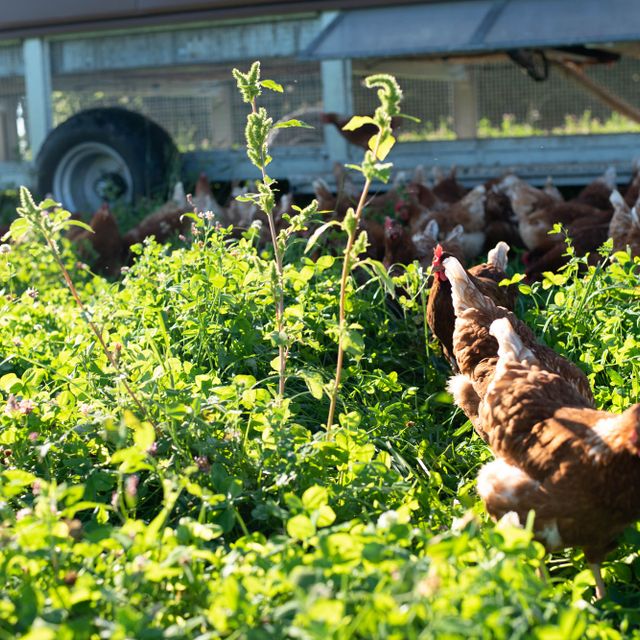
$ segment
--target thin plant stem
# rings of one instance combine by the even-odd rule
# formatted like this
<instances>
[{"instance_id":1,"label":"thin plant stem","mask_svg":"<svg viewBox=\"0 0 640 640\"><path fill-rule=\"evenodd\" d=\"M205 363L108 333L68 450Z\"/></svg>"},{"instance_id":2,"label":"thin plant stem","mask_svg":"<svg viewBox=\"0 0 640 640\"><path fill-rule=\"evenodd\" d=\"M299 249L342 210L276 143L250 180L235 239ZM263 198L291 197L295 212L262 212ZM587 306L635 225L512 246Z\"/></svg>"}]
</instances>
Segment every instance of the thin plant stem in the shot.
<instances>
[{"instance_id":1,"label":"thin plant stem","mask_svg":"<svg viewBox=\"0 0 640 640\"><path fill-rule=\"evenodd\" d=\"M346 289L348 277L351 271L352 261L352 251L358 231L361 217L371 184L371 178L366 178L355 213L355 223L353 231L349 234L346 247L341 277L339 304L339 313L338 348L336 368L336 373L330 399L330 404L326 427L327 435L330 440L343 367L344 351L342 337L346 327ZM379 131L372 155L377 156L379 145L381 141L382 131Z\"/></svg>"},{"instance_id":2,"label":"thin plant stem","mask_svg":"<svg viewBox=\"0 0 640 640\"><path fill-rule=\"evenodd\" d=\"M276 229L272 210L263 210L267 218L273 246L277 280L277 285L274 294L276 305L276 323L277 331L280 337L284 329L284 280L283 257L279 247ZM279 371L278 400L280 404L284 397L286 364L288 353L288 348L279 340L278 350L279 358ZM267 176L264 168L265 163L264 157L260 167L263 183L267 185ZM257 107L255 97L251 102L252 112L257 114Z\"/></svg>"},{"instance_id":3,"label":"thin plant stem","mask_svg":"<svg viewBox=\"0 0 640 640\"><path fill-rule=\"evenodd\" d=\"M127 393L139 410L142 416L156 428L155 423L149 418L148 413L129 384L125 376L122 372L115 358L105 342L101 331L89 316L86 308L79 295L71 277L62 260L56 246L43 226L38 224L40 232L43 236L54 259L63 276L64 280L74 299L80 309L85 320L97 339L109 362L115 371L118 377L121 381Z\"/></svg>"}]
</instances>

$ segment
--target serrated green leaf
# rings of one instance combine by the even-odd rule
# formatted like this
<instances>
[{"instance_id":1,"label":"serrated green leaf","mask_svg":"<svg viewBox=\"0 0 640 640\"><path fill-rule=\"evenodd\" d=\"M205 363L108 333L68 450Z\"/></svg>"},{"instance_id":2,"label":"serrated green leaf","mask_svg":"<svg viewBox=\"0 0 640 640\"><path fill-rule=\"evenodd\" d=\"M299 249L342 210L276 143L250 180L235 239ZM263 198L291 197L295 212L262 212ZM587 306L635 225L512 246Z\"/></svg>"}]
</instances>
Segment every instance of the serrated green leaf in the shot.
<instances>
[{"instance_id":1,"label":"serrated green leaf","mask_svg":"<svg viewBox=\"0 0 640 640\"><path fill-rule=\"evenodd\" d=\"M10 226L10 235L13 240L17 242L21 239L28 233L31 228L31 223L27 219L23 218L18 218L12 222Z\"/></svg>"},{"instance_id":2,"label":"serrated green leaf","mask_svg":"<svg viewBox=\"0 0 640 640\"><path fill-rule=\"evenodd\" d=\"M384 161L395 144L396 139L390 134L383 138L380 142L378 146L376 156L379 161ZM369 142L369 146L372 151L374 151L377 138L375 135Z\"/></svg>"},{"instance_id":3,"label":"serrated green leaf","mask_svg":"<svg viewBox=\"0 0 640 640\"><path fill-rule=\"evenodd\" d=\"M365 252L369 245L367 232L363 229L357 236L356 240L353 245L352 250L352 255L357 256Z\"/></svg>"},{"instance_id":4,"label":"serrated green leaf","mask_svg":"<svg viewBox=\"0 0 640 640\"><path fill-rule=\"evenodd\" d=\"M273 80L269 79L265 79L260 81L260 85L268 89L276 92L283 93L284 89L281 85Z\"/></svg>"},{"instance_id":5,"label":"serrated green leaf","mask_svg":"<svg viewBox=\"0 0 640 640\"><path fill-rule=\"evenodd\" d=\"M70 219L65 222L66 225L79 227L92 233L95 233L91 226L84 222L74 219Z\"/></svg>"},{"instance_id":6,"label":"serrated green leaf","mask_svg":"<svg viewBox=\"0 0 640 640\"><path fill-rule=\"evenodd\" d=\"M309 511L317 509L328 502L328 492L326 488L316 485L308 488L302 495L302 503L304 508Z\"/></svg>"},{"instance_id":7,"label":"serrated green leaf","mask_svg":"<svg viewBox=\"0 0 640 640\"><path fill-rule=\"evenodd\" d=\"M51 198L47 198L45 199L39 203L38 207L41 209L48 209L59 208L61 205L61 203L57 202Z\"/></svg>"},{"instance_id":8,"label":"serrated green leaf","mask_svg":"<svg viewBox=\"0 0 640 640\"><path fill-rule=\"evenodd\" d=\"M324 386L323 385L323 380L320 374L315 373L303 372L301 375L311 394L315 399L322 399L323 395Z\"/></svg>"},{"instance_id":9,"label":"serrated green leaf","mask_svg":"<svg viewBox=\"0 0 640 640\"><path fill-rule=\"evenodd\" d=\"M318 240L327 229L332 226L341 225L340 221L335 220L331 220L317 228L310 237L305 248L304 253L307 254L311 250Z\"/></svg>"},{"instance_id":10,"label":"serrated green leaf","mask_svg":"<svg viewBox=\"0 0 640 640\"><path fill-rule=\"evenodd\" d=\"M289 519L286 526L287 532L291 537L300 540L307 540L316 533L316 529L309 517L303 514L299 514Z\"/></svg>"},{"instance_id":11,"label":"serrated green leaf","mask_svg":"<svg viewBox=\"0 0 640 640\"><path fill-rule=\"evenodd\" d=\"M273 128L277 129L286 128L301 128L314 129L314 127L300 120L296 119L292 119L285 121L276 123Z\"/></svg>"},{"instance_id":12,"label":"serrated green leaf","mask_svg":"<svg viewBox=\"0 0 640 640\"><path fill-rule=\"evenodd\" d=\"M372 117L368 116L353 116L349 121L349 122L342 127L342 130L347 131L351 131L356 130L364 125L369 124L377 125L375 121Z\"/></svg>"}]
</instances>

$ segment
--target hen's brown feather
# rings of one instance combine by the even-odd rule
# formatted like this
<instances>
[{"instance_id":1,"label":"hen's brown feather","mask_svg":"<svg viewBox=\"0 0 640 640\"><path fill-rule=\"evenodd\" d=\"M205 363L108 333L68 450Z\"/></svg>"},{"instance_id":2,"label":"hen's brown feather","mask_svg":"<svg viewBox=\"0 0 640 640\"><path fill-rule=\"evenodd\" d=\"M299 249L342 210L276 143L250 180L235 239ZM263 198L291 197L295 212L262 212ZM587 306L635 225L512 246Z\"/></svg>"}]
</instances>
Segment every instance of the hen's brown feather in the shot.
<instances>
[{"instance_id":1,"label":"hen's brown feather","mask_svg":"<svg viewBox=\"0 0 640 640\"><path fill-rule=\"evenodd\" d=\"M89 245L96 254L93 266L99 272L111 275L119 273L125 257L125 246L117 222L108 205L104 203L94 214L91 219L89 225L92 231L83 229L72 235L72 241L78 245L78 255L85 260L92 258L85 248Z\"/></svg>"},{"instance_id":2,"label":"hen's brown feather","mask_svg":"<svg viewBox=\"0 0 640 640\"><path fill-rule=\"evenodd\" d=\"M640 516L640 458L637 444L640 427L640 405L635 405L620 415L594 410L564 377L544 370L531 350L526 349L512 325L499 321L490 329L498 338L501 352L495 375L480 405L479 416L489 433L489 443L498 460L484 467L478 478L478 490L490 513L496 518L514 510L524 522L530 509L536 512L534 528L537 536L550 550L570 546L582 546L589 562L599 562L613 545L615 537L623 528ZM509 352L509 343L520 345L520 353Z\"/></svg>"},{"instance_id":3,"label":"hen's brown feather","mask_svg":"<svg viewBox=\"0 0 640 640\"><path fill-rule=\"evenodd\" d=\"M428 326L440 343L444 354L451 364L454 371L459 370L454 353L453 340L455 321L455 314L451 294L451 283L446 279L434 276L428 301L426 315ZM499 283L508 277L502 265L489 262L471 267L467 272L470 279L482 294L489 297L496 304L510 309L514 309L517 296L517 288L512 285L508 287L500 287ZM448 253L443 252L440 261L452 256Z\"/></svg>"},{"instance_id":4,"label":"hen's brown feather","mask_svg":"<svg viewBox=\"0 0 640 640\"><path fill-rule=\"evenodd\" d=\"M440 201L452 204L458 202L470 191L457 181L456 173L457 173L456 169L454 166L450 171L449 175L437 182L433 189L433 193Z\"/></svg>"},{"instance_id":5,"label":"hen's brown feather","mask_svg":"<svg viewBox=\"0 0 640 640\"><path fill-rule=\"evenodd\" d=\"M490 383L493 378L498 357L498 343L488 330L493 321L500 318L507 318L526 347L531 350L544 368L561 375L581 398L585 406L594 407L594 400L587 377L577 366L548 347L538 342L534 334L529 327L506 308L496 305L495 301L484 294L455 259L450 258L445 261L445 269L450 285L452 304L455 320L455 326L452 338L453 356L461 373L466 377L480 399L484 398ZM466 412L473 409L472 403L454 394L455 401L465 411L481 437L486 440L490 437L489 428L475 413ZM466 388L465 393L468 398L469 392Z\"/></svg>"},{"instance_id":6,"label":"hen's brown feather","mask_svg":"<svg viewBox=\"0 0 640 640\"><path fill-rule=\"evenodd\" d=\"M618 192L614 191L611 195L611 202L614 208L614 212L609 225L608 232L613 241L614 250L619 251L625 251L628 245L632 255L636 256L640 255L640 217L638 214L638 208L640 200L636 202L634 207L629 206Z\"/></svg>"}]
</instances>

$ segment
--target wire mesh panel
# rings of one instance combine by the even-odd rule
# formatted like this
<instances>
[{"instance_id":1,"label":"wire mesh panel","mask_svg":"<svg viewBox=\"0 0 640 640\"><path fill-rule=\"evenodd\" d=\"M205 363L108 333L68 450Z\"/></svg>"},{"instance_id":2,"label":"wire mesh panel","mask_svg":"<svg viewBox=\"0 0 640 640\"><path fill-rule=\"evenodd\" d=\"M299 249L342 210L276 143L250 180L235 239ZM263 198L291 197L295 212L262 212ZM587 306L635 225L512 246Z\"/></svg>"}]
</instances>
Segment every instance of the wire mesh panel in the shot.
<instances>
[{"instance_id":1,"label":"wire mesh panel","mask_svg":"<svg viewBox=\"0 0 640 640\"><path fill-rule=\"evenodd\" d=\"M555 66L551 66L549 77L545 82L535 82L513 63L474 66L479 115L478 130L479 137L616 133L640 131L639 125L621 116L569 79ZM626 58L610 67L601 65L591 67L587 72L589 76L632 104L640 104L640 61L632 58Z\"/></svg>"},{"instance_id":2,"label":"wire mesh panel","mask_svg":"<svg viewBox=\"0 0 640 640\"><path fill-rule=\"evenodd\" d=\"M640 125L620 115L567 77L556 66L551 66L547 81L536 82L514 63L505 61L466 65L464 80L438 80L403 77L402 73L396 74L404 93L403 112L421 118L420 124L405 122L398 134L401 141L437 140L456 139L458 130L456 120L456 82L470 83L476 101L472 108L476 124L475 137L486 138L635 132L640 131ZM640 105L640 60L628 57L612 65L594 65L586 69L587 75L633 105ZM378 103L375 92L362 87L362 75L353 75L354 111L360 114L372 113Z\"/></svg>"},{"instance_id":3,"label":"wire mesh panel","mask_svg":"<svg viewBox=\"0 0 640 640\"><path fill-rule=\"evenodd\" d=\"M321 145L323 141L323 133L319 118L322 108L322 86L319 63L278 63L268 62L261 65L263 77L273 79L283 86L283 93L264 91L259 99L261 105L265 107L274 121L297 118L314 127L313 129L281 129L273 139L274 145L295 145L306 144ZM248 105L243 104L234 82L232 88L233 101L232 110L234 114L234 143L244 145L244 130Z\"/></svg>"},{"instance_id":4,"label":"wire mesh panel","mask_svg":"<svg viewBox=\"0 0 640 640\"><path fill-rule=\"evenodd\" d=\"M24 80L22 76L3 78L0 84L0 161L16 161L29 159L29 152L26 129L27 125L25 105L25 91Z\"/></svg>"},{"instance_id":5,"label":"wire mesh panel","mask_svg":"<svg viewBox=\"0 0 640 640\"><path fill-rule=\"evenodd\" d=\"M231 73L232 67L247 68L252 61L241 61L233 65L205 65L131 70L93 74L54 75L53 80L53 118L55 126L81 110L104 106L121 106L144 114L165 128L172 137L180 151L222 149L244 144L244 130L248 105L243 105ZM315 120L320 110L322 89L319 63L300 63L288 60L280 60L276 63L263 63L263 77L271 77L283 86L284 93L264 92L259 101L275 120L287 117ZM312 130L280 130L273 144L322 144L322 130L317 128Z\"/></svg>"},{"instance_id":6,"label":"wire mesh panel","mask_svg":"<svg viewBox=\"0 0 640 640\"><path fill-rule=\"evenodd\" d=\"M403 112L420 119L419 124L408 120L402 122L399 138L404 141L421 140L438 140L451 139L455 137L453 126L453 83L443 80L404 78L398 74L398 79L403 90L404 98L402 105ZM365 88L362 75L355 75L353 79L353 101L355 114L371 114L379 104L376 91Z\"/></svg>"}]
</instances>

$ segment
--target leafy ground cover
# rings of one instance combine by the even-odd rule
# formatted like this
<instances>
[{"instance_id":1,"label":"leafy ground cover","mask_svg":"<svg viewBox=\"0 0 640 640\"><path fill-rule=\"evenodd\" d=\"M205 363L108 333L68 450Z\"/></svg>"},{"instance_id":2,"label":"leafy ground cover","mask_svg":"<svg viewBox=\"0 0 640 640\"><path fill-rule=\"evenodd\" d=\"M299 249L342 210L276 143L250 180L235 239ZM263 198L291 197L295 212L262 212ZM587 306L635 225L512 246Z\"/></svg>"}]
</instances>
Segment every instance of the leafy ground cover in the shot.
<instances>
[{"instance_id":1,"label":"leafy ground cover","mask_svg":"<svg viewBox=\"0 0 640 640\"><path fill-rule=\"evenodd\" d=\"M488 118L481 118L477 123L476 132L477 138L514 138L518 137L580 135L609 134L631 133L640 131L640 125L616 112L612 113L611 117L605 120L593 117L591 111L587 110L580 114L566 114L562 125L549 128L540 127L536 122L518 122L513 114L504 113L500 122L494 123ZM427 140L456 140L457 136L454 130L452 121L442 117L438 123L428 122L415 126L411 130L399 132L399 139L404 142L415 142Z\"/></svg>"},{"instance_id":2,"label":"leafy ground cover","mask_svg":"<svg viewBox=\"0 0 640 640\"><path fill-rule=\"evenodd\" d=\"M393 299L389 279L370 261L343 274L343 259L318 241L310 258L300 232L279 239L280 262L270 248L258 248L255 226L238 238L204 216L194 216L193 240L170 248L151 241L137 247L138 258L116 283L93 275L61 235L69 216L48 202L37 208L22 191L23 216L11 227L15 242L0 251L0 639L266 638L531 638L640 638L640 530L631 526L605 568L609 597L594 604L593 579L579 550L548 557L526 529L488 521L474 488L477 469L492 456L444 390L448 369L424 327L427 278L415 264L396 278ZM578 259L537 285L523 285L520 313L551 346L569 354L589 374L600 407L617 410L639 400L640 341L639 260L604 249L600 266L588 267ZM335 420L326 428L340 339L345 354ZM253 138L260 163L265 166L268 117L251 105L261 132ZM271 200L270 182L265 173L258 197ZM287 353L284 394L281 381L283 344ZM373 157L363 171L383 171ZM71 291L61 274L63 269L75 285Z\"/></svg>"},{"instance_id":3,"label":"leafy ground cover","mask_svg":"<svg viewBox=\"0 0 640 640\"><path fill-rule=\"evenodd\" d=\"M639 531L632 527L604 571L611 584L609 598L594 605L592 579L578 551L547 558L525 530L488 522L474 492L475 471L491 455L443 391L447 370L424 331L425 280L415 267L402 277L402 310L390 303L379 280L352 286L348 310L364 339L348 349L337 423L329 440L324 427L329 401L322 388L332 380L336 346L331 336L336 323L340 261L329 254L310 261L298 240L286 249L285 312L296 337L290 351L286 398L278 403L270 254L256 248L252 231L239 240L203 222L192 245L172 250L149 241L121 282L109 283L80 266L65 240L58 244L90 317L100 328L121 369L144 404L146 415L140 415L82 317L45 246L28 236L1 256L3 285L0 319L1 468L0 637L55 638L464 638L469 637L614 638L638 636ZM578 261L532 288L525 285L521 313L550 344L570 354L588 371L600 406L618 410L639 399L640 321L638 262L622 255L580 275Z\"/></svg>"}]
</instances>

